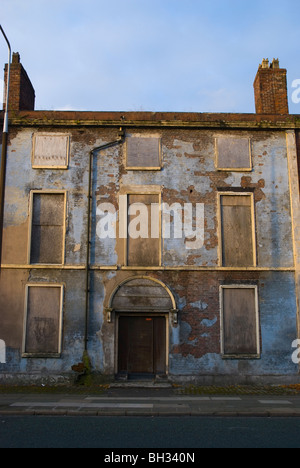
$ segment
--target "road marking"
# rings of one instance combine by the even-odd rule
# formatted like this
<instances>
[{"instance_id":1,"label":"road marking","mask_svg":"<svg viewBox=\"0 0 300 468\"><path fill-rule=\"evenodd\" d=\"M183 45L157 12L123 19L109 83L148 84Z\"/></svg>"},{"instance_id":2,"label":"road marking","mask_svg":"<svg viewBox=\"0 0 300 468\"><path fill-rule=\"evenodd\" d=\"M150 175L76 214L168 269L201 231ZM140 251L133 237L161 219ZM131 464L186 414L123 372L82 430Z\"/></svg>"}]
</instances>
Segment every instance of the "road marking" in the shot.
<instances>
[{"instance_id":1,"label":"road marking","mask_svg":"<svg viewBox=\"0 0 300 468\"><path fill-rule=\"evenodd\" d=\"M211 400L214 401L242 401L242 399L238 397L212 397Z\"/></svg>"},{"instance_id":2,"label":"road marking","mask_svg":"<svg viewBox=\"0 0 300 468\"><path fill-rule=\"evenodd\" d=\"M154 405L153 404L127 403L94 403L72 402L39 402L35 403L31 402L17 402L10 405L12 407L27 407L31 408L38 407L49 407L56 408L60 407L69 408L128 408L126 409L135 408L144 408L153 409Z\"/></svg>"},{"instance_id":3,"label":"road marking","mask_svg":"<svg viewBox=\"0 0 300 468\"><path fill-rule=\"evenodd\" d=\"M118 401L125 401L123 400L130 401L164 401L168 402L173 401L180 401L178 402L185 401L209 401L212 399L209 397L193 397L195 396L187 397L157 397L152 397L99 397L86 397L85 400L90 401L88 400L99 401L111 401L109 400Z\"/></svg>"},{"instance_id":4,"label":"road marking","mask_svg":"<svg viewBox=\"0 0 300 468\"><path fill-rule=\"evenodd\" d=\"M289 401L285 400L257 400L262 404L268 404L273 405L271 404L278 405L292 405L293 403Z\"/></svg>"}]
</instances>

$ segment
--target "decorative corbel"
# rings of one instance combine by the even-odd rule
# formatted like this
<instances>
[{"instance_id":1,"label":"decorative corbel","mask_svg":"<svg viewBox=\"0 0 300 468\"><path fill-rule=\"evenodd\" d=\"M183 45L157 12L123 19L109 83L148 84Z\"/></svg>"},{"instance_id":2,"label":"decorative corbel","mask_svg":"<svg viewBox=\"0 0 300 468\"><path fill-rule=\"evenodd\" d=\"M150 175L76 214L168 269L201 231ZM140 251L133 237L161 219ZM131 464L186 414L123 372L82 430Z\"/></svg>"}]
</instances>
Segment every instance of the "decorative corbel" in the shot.
<instances>
[{"instance_id":1,"label":"decorative corbel","mask_svg":"<svg viewBox=\"0 0 300 468\"><path fill-rule=\"evenodd\" d=\"M178 316L179 310L177 309L171 309L171 313L173 324L176 325L178 324Z\"/></svg>"},{"instance_id":2,"label":"decorative corbel","mask_svg":"<svg viewBox=\"0 0 300 468\"><path fill-rule=\"evenodd\" d=\"M115 310L112 308L105 308L104 311L105 309L106 319L107 323L112 323L112 312Z\"/></svg>"}]
</instances>

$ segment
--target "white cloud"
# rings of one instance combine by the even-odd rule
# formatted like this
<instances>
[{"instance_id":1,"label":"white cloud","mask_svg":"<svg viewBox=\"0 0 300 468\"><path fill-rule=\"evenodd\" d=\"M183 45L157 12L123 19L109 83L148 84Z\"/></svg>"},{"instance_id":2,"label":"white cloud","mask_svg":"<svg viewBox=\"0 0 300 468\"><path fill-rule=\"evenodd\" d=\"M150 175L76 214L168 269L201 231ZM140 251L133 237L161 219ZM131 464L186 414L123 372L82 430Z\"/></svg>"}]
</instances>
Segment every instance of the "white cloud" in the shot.
<instances>
[{"instance_id":1,"label":"white cloud","mask_svg":"<svg viewBox=\"0 0 300 468\"><path fill-rule=\"evenodd\" d=\"M81 109L76 107L76 108L73 106L69 104L67 104L63 106L60 106L54 109L56 111L83 111L87 109Z\"/></svg>"}]
</instances>

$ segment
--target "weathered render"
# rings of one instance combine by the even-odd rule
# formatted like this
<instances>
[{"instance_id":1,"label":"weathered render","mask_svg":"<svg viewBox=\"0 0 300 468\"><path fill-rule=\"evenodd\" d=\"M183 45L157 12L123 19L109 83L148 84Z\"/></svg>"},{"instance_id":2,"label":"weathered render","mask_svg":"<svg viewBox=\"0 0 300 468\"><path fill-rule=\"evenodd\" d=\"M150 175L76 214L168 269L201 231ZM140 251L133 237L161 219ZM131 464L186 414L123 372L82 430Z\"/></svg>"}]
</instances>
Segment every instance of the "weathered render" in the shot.
<instances>
[{"instance_id":1,"label":"weathered render","mask_svg":"<svg viewBox=\"0 0 300 468\"><path fill-rule=\"evenodd\" d=\"M297 162L300 122L299 117L260 108L257 114L215 114L120 112L69 112L24 110L12 108L10 115L0 293L0 343L5 342L6 359L0 360L0 381L40 381L61 382L76 379L75 368L88 354L92 371L109 377L127 379L133 375L166 377L173 381L192 380L206 383L235 382L299 382L299 367L292 360L292 343L299 337L299 188ZM128 236L128 225L137 219L136 203L144 205L149 217L148 229L154 236L133 239ZM183 230L189 214L185 207L190 207L194 237L188 232L178 235L178 219ZM151 216L151 204L157 206L158 225ZM137 230L145 227L137 222Z\"/></svg>"}]
</instances>

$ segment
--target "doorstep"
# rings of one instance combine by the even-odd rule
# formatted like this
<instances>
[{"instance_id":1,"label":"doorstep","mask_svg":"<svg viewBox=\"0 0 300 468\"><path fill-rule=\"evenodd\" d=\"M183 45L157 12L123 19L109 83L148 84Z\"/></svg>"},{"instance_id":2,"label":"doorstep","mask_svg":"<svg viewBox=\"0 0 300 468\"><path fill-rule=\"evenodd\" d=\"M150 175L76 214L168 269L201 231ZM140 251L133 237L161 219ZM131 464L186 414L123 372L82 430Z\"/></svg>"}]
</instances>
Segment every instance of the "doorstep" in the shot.
<instances>
[{"instance_id":1,"label":"doorstep","mask_svg":"<svg viewBox=\"0 0 300 468\"><path fill-rule=\"evenodd\" d=\"M146 377L142 375L140 377L136 375L132 378L126 374L126 379L124 375L117 375L115 381L110 384L110 388L136 388L159 389L169 389L173 387L172 383L168 381L167 376L153 376L152 378Z\"/></svg>"},{"instance_id":2,"label":"doorstep","mask_svg":"<svg viewBox=\"0 0 300 468\"><path fill-rule=\"evenodd\" d=\"M139 388L158 389L170 389L172 388L172 384L168 382L159 382L139 381L129 381L125 382L114 382L110 384L110 388Z\"/></svg>"}]
</instances>

